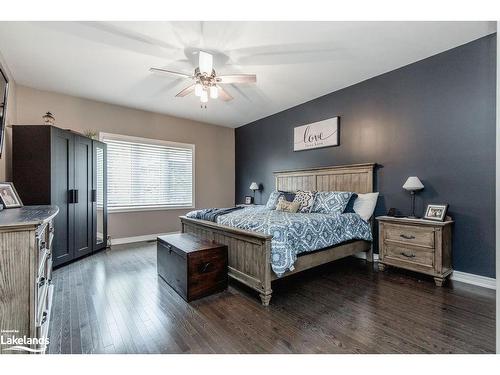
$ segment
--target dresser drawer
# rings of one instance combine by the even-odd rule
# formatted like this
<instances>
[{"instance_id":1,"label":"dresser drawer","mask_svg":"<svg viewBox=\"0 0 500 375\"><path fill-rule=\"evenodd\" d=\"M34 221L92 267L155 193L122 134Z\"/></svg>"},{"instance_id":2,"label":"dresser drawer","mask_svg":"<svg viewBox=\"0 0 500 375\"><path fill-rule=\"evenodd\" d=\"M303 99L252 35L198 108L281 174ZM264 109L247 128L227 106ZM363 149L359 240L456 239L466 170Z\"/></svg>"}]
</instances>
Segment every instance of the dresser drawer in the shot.
<instances>
[{"instance_id":1,"label":"dresser drawer","mask_svg":"<svg viewBox=\"0 0 500 375\"><path fill-rule=\"evenodd\" d=\"M383 254L384 260L388 259L392 259L430 267L434 267L434 259L435 253L433 250L420 247L398 244L386 243L383 249Z\"/></svg>"},{"instance_id":2,"label":"dresser drawer","mask_svg":"<svg viewBox=\"0 0 500 375\"><path fill-rule=\"evenodd\" d=\"M401 243L411 245L424 246L433 249L435 241L435 234L433 228L411 226L409 225L384 224L385 230L385 236L384 240L388 241Z\"/></svg>"}]
</instances>

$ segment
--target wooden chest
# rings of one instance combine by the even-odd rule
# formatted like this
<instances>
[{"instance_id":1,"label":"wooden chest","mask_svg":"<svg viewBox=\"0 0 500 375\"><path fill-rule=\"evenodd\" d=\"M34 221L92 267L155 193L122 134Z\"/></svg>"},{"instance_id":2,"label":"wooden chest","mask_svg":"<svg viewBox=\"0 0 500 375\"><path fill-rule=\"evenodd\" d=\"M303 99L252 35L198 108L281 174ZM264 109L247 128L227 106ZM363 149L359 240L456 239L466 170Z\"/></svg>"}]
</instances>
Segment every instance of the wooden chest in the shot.
<instances>
[{"instance_id":1,"label":"wooden chest","mask_svg":"<svg viewBox=\"0 0 500 375\"><path fill-rule=\"evenodd\" d=\"M194 235L185 233L175 234L157 237L157 266L158 274L184 299L189 302L196 299L225 290L227 286L227 271L228 263L227 246L201 239Z\"/></svg>"},{"instance_id":2,"label":"wooden chest","mask_svg":"<svg viewBox=\"0 0 500 375\"><path fill-rule=\"evenodd\" d=\"M385 266L393 266L427 274L433 276L437 286L442 286L445 278L452 273L451 240L451 229L453 222L449 217L445 222L440 222L418 219L384 217L376 217L379 222L379 267L382 271Z\"/></svg>"}]
</instances>

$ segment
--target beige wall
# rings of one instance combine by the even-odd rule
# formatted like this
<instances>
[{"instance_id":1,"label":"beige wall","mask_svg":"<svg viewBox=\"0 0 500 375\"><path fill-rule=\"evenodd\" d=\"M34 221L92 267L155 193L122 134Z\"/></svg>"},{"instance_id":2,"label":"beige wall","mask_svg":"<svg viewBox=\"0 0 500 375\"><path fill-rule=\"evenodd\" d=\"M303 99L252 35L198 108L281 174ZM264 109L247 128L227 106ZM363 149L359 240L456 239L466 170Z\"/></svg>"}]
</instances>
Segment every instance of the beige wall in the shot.
<instances>
[{"instance_id":1,"label":"beige wall","mask_svg":"<svg viewBox=\"0 0 500 375\"><path fill-rule=\"evenodd\" d=\"M152 113L50 92L41 91L19 85L16 86L17 107L17 124L42 124L41 115L50 110L56 117L56 126L79 131L86 129L94 129L103 132L195 144L195 202L197 207L221 207L234 205L234 173L235 169L234 152L234 129L211 125L189 120ZM120 238L176 231L180 229L178 216L187 212L187 210L163 210L143 212L109 213L108 231L112 238ZM10 177L10 155L6 155L6 173Z\"/></svg>"}]
</instances>

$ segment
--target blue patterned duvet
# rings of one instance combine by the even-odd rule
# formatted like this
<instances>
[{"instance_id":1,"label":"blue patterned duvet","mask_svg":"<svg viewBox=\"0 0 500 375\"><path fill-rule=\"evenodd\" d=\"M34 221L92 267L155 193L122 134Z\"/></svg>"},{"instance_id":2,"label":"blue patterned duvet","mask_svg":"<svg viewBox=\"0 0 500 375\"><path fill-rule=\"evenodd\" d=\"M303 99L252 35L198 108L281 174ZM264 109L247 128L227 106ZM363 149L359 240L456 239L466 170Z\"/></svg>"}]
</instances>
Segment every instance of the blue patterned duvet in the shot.
<instances>
[{"instance_id":1,"label":"blue patterned duvet","mask_svg":"<svg viewBox=\"0 0 500 375\"><path fill-rule=\"evenodd\" d=\"M294 265L298 254L309 252L336 245L349 240L372 240L371 226L355 213L347 213L335 215L331 214L309 213L290 213L268 209L263 206L250 207L217 217L217 224L273 235L271 242L271 267L278 277L282 276L286 271L294 269ZM187 214L188 217L195 217L196 210Z\"/></svg>"}]
</instances>

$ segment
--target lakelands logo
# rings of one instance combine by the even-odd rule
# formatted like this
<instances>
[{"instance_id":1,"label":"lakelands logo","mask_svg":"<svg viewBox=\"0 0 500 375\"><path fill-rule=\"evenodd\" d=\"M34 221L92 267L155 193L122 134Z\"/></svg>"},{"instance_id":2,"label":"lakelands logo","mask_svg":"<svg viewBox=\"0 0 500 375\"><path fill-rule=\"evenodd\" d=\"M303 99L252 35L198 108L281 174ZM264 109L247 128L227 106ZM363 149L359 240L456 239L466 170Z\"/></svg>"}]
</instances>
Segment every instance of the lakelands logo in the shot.
<instances>
[{"instance_id":1,"label":"lakelands logo","mask_svg":"<svg viewBox=\"0 0 500 375\"><path fill-rule=\"evenodd\" d=\"M8 346L2 350L5 352L8 351L22 351L34 353L44 353L49 343L49 338L34 338L23 335L21 338L15 335L19 332L16 330L2 330L0 336L0 343L1 347Z\"/></svg>"}]
</instances>

